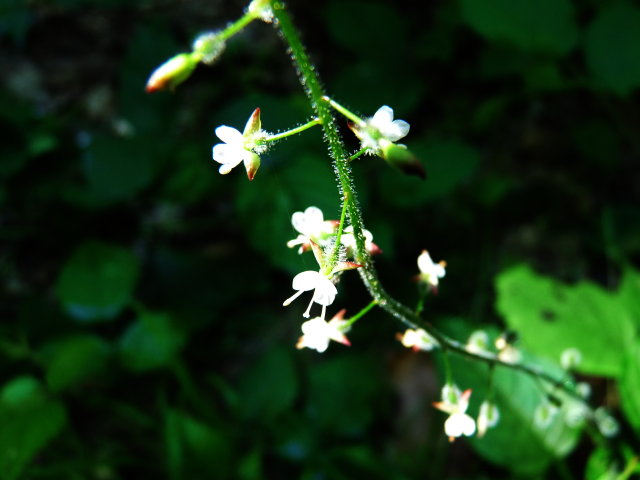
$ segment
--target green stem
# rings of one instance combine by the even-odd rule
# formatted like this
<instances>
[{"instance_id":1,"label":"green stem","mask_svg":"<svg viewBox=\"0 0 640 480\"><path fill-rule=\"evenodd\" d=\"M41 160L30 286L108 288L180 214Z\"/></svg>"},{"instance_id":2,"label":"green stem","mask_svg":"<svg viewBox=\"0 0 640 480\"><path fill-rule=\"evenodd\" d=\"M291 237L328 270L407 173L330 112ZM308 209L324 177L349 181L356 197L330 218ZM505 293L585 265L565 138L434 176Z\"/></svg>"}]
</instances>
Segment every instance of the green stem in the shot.
<instances>
[{"instance_id":1,"label":"green stem","mask_svg":"<svg viewBox=\"0 0 640 480\"><path fill-rule=\"evenodd\" d=\"M584 401L571 385L548 374L536 366L517 363L504 362L492 353L473 353L466 350L465 345L443 334L429 323L424 321L407 307L393 298L385 291L378 278L370 256L365 246L364 227L352 178L349 157L339 132L330 107L337 105L325 93L316 70L311 63L299 36L286 9L284 1L274 1L272 5L275 19L274 24L279 30L283 39L287 46L298 75L318 119L320 120L334 165L345 208L348 215L356 242L355 261L363 266L357 270L369 293L379 306L412 330L422 328L438 341L443 351L448 352L496 366L501 366L539 378L558 388L562 389L579 400Z\"/></svg>"},{"instance_id":2,"label":"green stem","mask_svg":"<svg viewBox=\"0 0 640 480\"><path fill-rule=\"evenodd\" d=\"M228 25L225 29L221 31L218 35L221 40L226 40L235 35L241 31L249 24L257 18L249 13L245 13L241 18L234 22Z\"/></svg>"},{"instance_id":3,"label":"green stem","mask_svg":"<svg viewBox=\"0 0 640 480\"><path fill-rule=\"evenodd\" d=\"M369 150L370 149L366 147L364 148L363 148L349 157L349 162L350 162L358 158Z\"/></svg>"},{"instance_id":4,"label":"green stem","mask_svg":"<svg viewBox=\"0 0 640 480\"><path fill-rule=\"evenodd\" d=\"M358 124L363 124L364 120L352 112L329 97L325 95L322 99L327 102L336 110L344 116L349 119Z\"/></svg>"},{"instance_id":5,"label":"green stem","mask_svg":"<svg viewBox=\"0 0 640 480\"><path fill-rule=\"evenodd\" d=\"M359 312L355 315L353 316L344 324L344 328L347 328L354 324L355 322L367 313L374 307L377 305L377 301L373 300L365 307Z\"/></svg>"},{"instance_id":6,"label":"green stem","mask_svg":"<svg viewBox=\"0 0 640 480\"><path fill-rule=\"evenodd\" d=\"M286 137L300 133L312 127L321 124L320 120L316 118L316 119L310 121L300 126L284 132L278 134L272 135L264 139L264 142L276 141Z\"/></svg>"}]
</instances>

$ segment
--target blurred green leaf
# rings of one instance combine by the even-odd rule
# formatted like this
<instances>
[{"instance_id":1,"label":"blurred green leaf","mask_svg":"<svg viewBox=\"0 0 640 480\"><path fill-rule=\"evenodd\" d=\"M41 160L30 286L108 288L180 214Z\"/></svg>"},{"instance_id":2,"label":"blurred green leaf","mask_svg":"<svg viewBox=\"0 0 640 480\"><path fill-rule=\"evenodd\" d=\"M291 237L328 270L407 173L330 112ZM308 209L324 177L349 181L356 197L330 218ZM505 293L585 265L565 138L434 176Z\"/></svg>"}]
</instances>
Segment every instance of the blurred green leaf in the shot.
<instances>
[{"instance_id":1,"label":"blurred green leaf","mask_svg":"<svg viewBox=\"0 0 640 480\"><path fill-rule=\"evenodd\" d=\"M299 390L298 380L291 355L286 348L275 347L267 352L250 367L241 377L238 386L238 407L242 416L248 419L255 420L269 421L291 408Z\"/></svg>"},{"instance_id":2,"label":"blurred green leaf","mask_svg":"<svg viewBox=\"0 0 640 480\"><path fill-rule=\"evenodd\" d=\"M122 362L127 368L134 372L143 372L167 366L174 360L186 341L185 332L176 327L168 314L152 312L142 312L137 320L129 326L122 336L119 342L119 351Z\"/></svg>"},{"instance_id":3,"label":"blurred green leaf","mask_svg":"<svg viewBox=\"0 0 640 480\"><path fill-rule=\"evenodd\" d=\"M97 242L87 242L76 249L63 267L57 282L57 290L59 298L68 313L79 321L85 321L89 322L112 319L129 303L138 278L139 266L137 258L127 249L120 246Z\"/></svg>"},{"instance_id":4,"label":"blurred green leaf","mask_svg":"<svg viewBox=\"0 0 640 480\"><path fill-rule=\"evenodd\" d=\"M66 415L64 407L60 402L49 397L42 388L38 381L30 377L17 377L5 384L0 393L0 480L11 480L18 479L25 468L34 456L62 430L66 421Z\"/></svg>"},{"instance_id":5,"label":"blurred green leaf","mask_svg":"<svg viewBox=\"0 0 640 480\"><path fill-rule=\"evenodd\" d=\"M640 328L640 272L629 267L627 267L624 272L622 281L618 291L618 298L630 314L636 326Z\"/></svg>"},{"instance_id":6,"label":"blurred green leaf","mask_svg":"<svg viewBox=\"0 0 640 480\"><path fill-rule=\"evenodd\" d=\"M99 134L91 143L85 157L83 166L88 184L87 201L98 206L106 205L124 200L132 196L150 183L154 176L157 165L153 145L149 145L148 139L143 137L123 138L117 138Z\"/></svg>"},{"instance_id":7,"label":"blurred green leaf","mask_svg":"<svg viewBox=\"0 0 640 480\"><path fill-rule=\"evenodd\" d=\"M497 297L497 308L510 328L517 331L524 346L530 351L558 363L563 351L569 348L577 348L583 358L575 370L587 374L617 377L622 371L626 339L633 335L633 330L630 315L614 295L591 283L582 282L573 286L568 286L549 278L538 275L526 266L521 265L502 272L496 279Z\"/></svg>"},{"instance_id":8,"label":"blurred green leaf","mask_svg":"<svg viewBox=\"0 0 640 480\"><path fill-rule=\"evenodd\" d=\"M604 446L600 446L593 451L590 456L587 463L584 478L587 480L622 480L635 479L640 473L640 465L638 461L638 452L626 445L622 445L620 449L622 453L621 458L618 454L621 452L615 452Z\"/></svg>"},{"instance_id":9,"label":"blurred green leaf","mask_svg":"<svg viewBox=\"0 0 640 480\"><path fill-rule=\"evenodd\" d=\"M498 42L506 42L524 50L537 51L560 55L567 54L577 42L578 34L573 5L569 0L461 0L461 7L463 18L473 29L490 40Z\"/></svg>"},{"instance_id":10,"label":"blurred green leaf","mask_svg":"<svg viewBox=\"0 0 640 480\"><path fill-rule=\"evenodd\" d=\"M229 435L214 428L180 410L169 408L165 412L165 440L167 452L166 459L172 478L213 478L220 479L229 478L232 447L229 441Z\"/></svg>"},{"instance_id":11,"label":"blurred green leaf","mask_svg":"<svg viewBox=\"0 0 640 480\"><path fill-rule=\"evenodd\" d=\"M50 389L55 392L75 387L95 376L99 376L103 371L107 363L109 352L109 346L104 340L97 336L88 334L75 336L63 340L54 342L46 346L43 353L44 357L45 374L47 383Z\"/></svg>"},{"instance_id":12,"label":"blurred green leaf","mask_svg":"<svg viewBox=\"0 0 640 480\"><path fill-rule=\"evenodd\" d=\"M421 204L441 198L462 184L475 170L480 162L480 155L476 150L460 141L456 140L434 140L410 145L412 152L419 158L428 173L426 181L418 178L399 175L394 172L382 176L380 187L385 198L389 203L399 207L419 207ZM383 163L379 168L384 168Z\"/></svg>"},{"instance_id":13,"label":"blurred green leaf","mask_svg":"<svg viewBox=\"0 0 640 480\"><path fill-rule=\"evenodd\" d=\"M634 89L640 86L640 20L640 8L625 1L606 3L604 8L587 28L585 40L585 52L587 65L596 81L603 87L620 95L627 95Z\"/></svg>"},{"instance_id":14,"label":"blurred green leaf","mask_svg":"<svg viewBox=\"0 0 640 480\"><path fill-rule=\"evenodd\" d=\"M329 358L315 365L309 373L309 394L308 413L313 422L317 424L321 429L345 435L361 434L364 429L368 427L374 416L374 411L379 403L384 400L382 395L383 387L379 370L380 366L375 359L364 355L343 354L337 357Z\"/></svg>"}]
</instances>

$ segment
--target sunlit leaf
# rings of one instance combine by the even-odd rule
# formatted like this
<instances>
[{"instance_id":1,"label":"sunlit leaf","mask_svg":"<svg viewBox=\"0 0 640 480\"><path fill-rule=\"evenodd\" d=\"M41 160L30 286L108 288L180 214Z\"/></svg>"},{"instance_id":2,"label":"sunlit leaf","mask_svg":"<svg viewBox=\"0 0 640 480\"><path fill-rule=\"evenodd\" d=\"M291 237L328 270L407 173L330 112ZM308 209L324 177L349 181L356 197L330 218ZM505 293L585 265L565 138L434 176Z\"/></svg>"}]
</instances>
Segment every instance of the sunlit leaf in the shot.
<instances>
[{"instance_id":1,"label":"sunlit leaf","mask_svg":"<svg viewBox=\"0 0 640 480\"><path fill-rule=\"evenodd\" d=\"M517 266L501 273L496 280L497 294L497 307L509 327L519 333L523 347L534 353L558 363L563 350L574 348L580 351L582 359L575 370L588 374L617 377L621 374L626 340L633 333L630 315L615 296L594 284L584 281L571 287L552 279L538 275L526 266Z\"/></svg>"},{"instance_id":2,"label":"sunlit leaf","mask_svg":"<svg viewBox=\"0 0 640 480\"><path fill-rule=\"evenodd\" d=\"M626 351L624 366L619 382L620 397L622 408L628 421L635 429L640 439L640 337L633 341L631 341Z\"/></svg>"},{"instance_id":3,"label":"sunlit leaf","mask_svg":"<svg viewBox=\"0 0 640 480\"><path fill-rule=\"evenodd\" d=\"M82 245L76 250L65 264L58 279L57 290L59 298L68 313L78 320L83 321L95 321L112 319L130 302L133 290L137 281L139 270L138 260L129 250L120 246L97 242L89 242Z\"/></svg>"}]
</instances>

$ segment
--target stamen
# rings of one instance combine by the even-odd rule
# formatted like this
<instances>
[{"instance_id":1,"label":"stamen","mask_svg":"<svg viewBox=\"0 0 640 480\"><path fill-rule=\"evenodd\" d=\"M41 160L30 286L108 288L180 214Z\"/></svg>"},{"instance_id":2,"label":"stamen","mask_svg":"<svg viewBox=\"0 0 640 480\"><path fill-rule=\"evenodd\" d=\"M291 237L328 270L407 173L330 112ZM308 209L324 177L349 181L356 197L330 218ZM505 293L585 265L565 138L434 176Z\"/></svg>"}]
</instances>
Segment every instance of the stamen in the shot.
<instances>
[{"instance_id":1,"label":"stamen","mask_svg":"<svg viewBox=\"0 0 640 480\"><path fill-rule=\"evenodd\" d=\"M283 302L283 306L287 306L294 300L304 292L301 290L299 290L293 295L289 298Z\"/></svg>"},{"instance_id":2,"label":"stamen","mask_svg":"<svg viewBox=\"0 0 640 480\"><path fill-rule=\"evenodd\" d=\"M310 316L310 309L312 305L314 302L314 298L312 297L311 301L310 301L307 309L304 313L303 315L305 318L309 318Z\"/></svg>"}]
</instances>

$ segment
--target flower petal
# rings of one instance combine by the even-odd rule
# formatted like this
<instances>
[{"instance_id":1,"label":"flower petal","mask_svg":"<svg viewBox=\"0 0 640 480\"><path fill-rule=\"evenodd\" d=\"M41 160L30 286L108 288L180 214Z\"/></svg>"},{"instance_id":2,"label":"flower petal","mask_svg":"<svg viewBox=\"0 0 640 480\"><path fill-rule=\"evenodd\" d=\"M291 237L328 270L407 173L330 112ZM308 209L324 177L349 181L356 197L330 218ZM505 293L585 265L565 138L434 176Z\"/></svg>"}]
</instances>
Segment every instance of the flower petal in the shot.
<instances>
[{"instance_id":1,"label":"flower petal","mask_svg":"<svg viewBox=\"0 0 640 480\"><path fill-rule=\"evenodd\" d=\"M307 208L304 212L295 212L292 216L292 225L298 232L308 236L310 236L322 229L323 217L323 212L317 207L312 206Z\"/></svg>"},{"instance_id":2,"label":"flower petal","mask_svg":"<svg viewBox=\"0 0 640 480\"><path fill-rule=\"evenodd\" d=\"M223 125L216 128L215 133L219 139L228 144L240 144L244 142L241 132L236 129L235 128Z\"/></svg>"},{"instance_id":3,"label":"flower petal","mask_svg":"<svg viewBox=\"0 0 640 480\"><path fill-rule=\"evenodd\" d=\"M225 164L231 164L231 169L237 165L242 162L243 158L243 150L233 145L225 144L216 144L213 148L212 152L213 160Z\"/></svg>"},{"instance_id":4,"label":"flower petal","mask_svg":"<svg viewBox=\"0 0 640 480\"><path fill-rule=\"evenodd\" d=\"M319 276L316 281L315 292L314 290L313 301L321 305L327 306L332 304L337 294L337 289L331 280L324 276L318 273Z\"/></svg>"},{"instance_id":5,"label":"flower petal","mask_svg":"<svg viewBox=\"0 0 640 480\"><path fill-rule=\"evenodd\" d=\"M306 291L315 289L322 278L326 278L316 271L306 271L298 274L294 277L292 282L292 286L293 290Z\"/></svg>"},{"instance_id":6,"label":"flower petal","mask_svg":"<svg viewBox=\"0 0 640 480\"><path fill-rule=\"evenodd\" d=\"M445 421L444 428L446 435L450 437L458 437L462 435L469 436L473 435L475 433L476 427L474 419L463 413L454 413Z\"/></svg>"},{"instance_id":7,"label":"flower petal","mask_svg":"<svg viewBox=\"0 0 640 480\"><path fill-rule=\"evenodd\" d=\"M386 129L390 125L393 120L393 109L386 105L380 107L371 119L370 124L382 131Z\"/></svg>"},{"instance_id":8,"label":"flower petal","mask_svg":"<svg viewBox=\"0 0 640 480\"><path fill-rule=\"evenodd\" d=\"M381 129L382 134L389 140L392 142L395 142L406 136L409 132L410 128L410 124L403 120L396 120L391 123L387 125L385 129Z\"/></svg>"}]
</instances>

